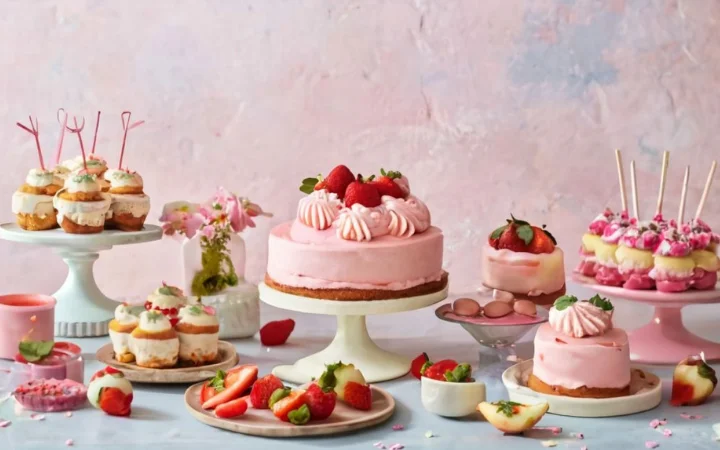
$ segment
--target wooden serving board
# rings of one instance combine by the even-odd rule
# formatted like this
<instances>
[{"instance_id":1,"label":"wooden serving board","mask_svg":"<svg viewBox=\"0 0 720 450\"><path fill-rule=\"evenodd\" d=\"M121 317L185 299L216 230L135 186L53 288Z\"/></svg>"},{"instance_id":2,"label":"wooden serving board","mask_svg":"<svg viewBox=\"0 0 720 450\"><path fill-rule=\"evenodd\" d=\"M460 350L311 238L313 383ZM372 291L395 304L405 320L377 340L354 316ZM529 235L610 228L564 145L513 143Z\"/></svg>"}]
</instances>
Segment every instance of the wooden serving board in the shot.
<instances>
[{"instance_id":1,"label":"wooden serving board","mask_svg":"<svg viewBox=\"0 0 720 450\"><path fill-rule=\"evenodd\" d=\"M278 420L270 410L263 410L255 409L250 406L245 414L234 419L227 419L217 418L212 411L208 411L201 408L200 393L203 383L198 383L188 388L185 393L185 404L191 415L199 421L208 425L238 433L257 436L281 438L289 437L331 435L354 431L374 426L388 420L393 414L395 407L395 402L392 396L384 390L375 386L371 386L372 396L372 409L368 411L360 411L352 408L338 400L336 407L331 416L324 421L310 422L306 425L298 426Z\"/></svg>"},{"instance_id":2,"label":"wooden serving board","mask_svg":"<svg viewBox=\"0 0 720 450\"><path fill-rule=\"evenodd\" d=\"M187 384L205 380L214 377L217 371L229 369L237 364L238 358L235 348L231 343L224 341L218 341L218 362L208 365L193 367L182 367L163 369L153 369L140 367L133 363L123 363L115 360L112 343L103 346L96 353L97 360L101 362L122 371L127 379L133 382L164 384Z\"/></svg>"}]
</instances>

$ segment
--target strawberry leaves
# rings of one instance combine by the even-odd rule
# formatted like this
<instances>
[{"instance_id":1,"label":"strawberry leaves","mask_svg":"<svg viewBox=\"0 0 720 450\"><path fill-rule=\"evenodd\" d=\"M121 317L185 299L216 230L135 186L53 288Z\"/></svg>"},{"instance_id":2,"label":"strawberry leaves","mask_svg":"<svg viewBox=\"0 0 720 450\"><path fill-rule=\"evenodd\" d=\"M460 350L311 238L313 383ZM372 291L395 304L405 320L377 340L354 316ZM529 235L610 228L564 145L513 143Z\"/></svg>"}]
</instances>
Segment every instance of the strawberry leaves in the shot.
<instances>
[{"instance_id":1,"label":"strawberry leaves","mask_svg":"<svg viewBox=\"0 0 720 450\"><path fill-rule=\"evenodd\" d=\"M534 231L529 224L524 224L516 227L516 232L518 236L526 245L530 245L533 240L534 236Z\"/></svg>"},{"instance_id":2,"label":"strawberry leaves","mask_svg":"<svg viewBox=\"0 0 720 450\"><path fill-rule=\"evenodd\" d=\"M41 360L50 354L54 347L54 341L23 341L19 343L19 352L26 361L31 362L36 362Z\"/></svg>"},{"instance_id":3,"label":"strawberry leaves","mask_svg":"<svg viewBox=\"0 0 720 450\"><path fill-rule=\"evenodd\" d=\"M381 175L387 177L391 179L398 179L402 177L402 173L398 171L393 171L391 170L386 172L382 167L380 170Z\"/></svg>"},{"instance_id":4,"label":"strawberry leaves","mask_svg":"<svg viewBox=\"0 0 720 450\"><path fill-rule=\"evenodd\" d=\"M511 213L511 219L506 219L507 224L494 230L489 237L492 239L499 239L505 231L510 228L514 227L517 235L526 245L530 245L534 237L534 231L531 225L526 221L517 219Z\"/></svg>"},{"instance_id":5,"label":"strawberry leaves","mask_svg":"<svg viewBox=\"0 0 720 450\"><path fill-rule=\"evenodd\" d=\"M597 294L588 300L588 302L604 311L610 311L614 309L614 307L610 301L606 299L601 297Z\"/></svg>"},{"instance_id":6,"label":"strawberry leaves","mask_svg":"<svg viewBox=\"0 0 720 450\"><path fill-rule=\"evenodd\" d=\"M316 177L311 177L303 179L301 185L299 189L304 193L309 195L314 191L315 187L321 180L321 174Z\"/></svg>"}]
</instances>

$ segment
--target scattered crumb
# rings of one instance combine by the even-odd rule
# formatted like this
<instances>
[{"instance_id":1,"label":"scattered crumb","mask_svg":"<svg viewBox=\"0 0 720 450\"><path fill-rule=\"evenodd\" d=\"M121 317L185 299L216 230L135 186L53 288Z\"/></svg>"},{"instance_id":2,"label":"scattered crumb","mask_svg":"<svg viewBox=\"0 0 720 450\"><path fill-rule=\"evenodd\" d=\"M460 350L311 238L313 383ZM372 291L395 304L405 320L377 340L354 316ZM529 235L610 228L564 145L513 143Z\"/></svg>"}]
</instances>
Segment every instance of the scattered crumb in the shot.
<instances>
[{"instance_id":1,"label":"scattered crumb","mask_svg":"<svg viewBox=\"0 0 720 450\"><path fill-rule=\"evenodd\" d=\"M547 440L549 441L543 441L542 440L541 445L546 448L555 447L557 446L557 442L552 440Z\"/></svg>"},{"instance_id":2,"label":"scattered crumb","mask_svg":"<svg viewBox=\"0 0 720 450\"><path fill-rule=\"evenodd\" d=\"M645 443L645 447L648 449L653 449L658 447L659 445L657 442L653 441L646 441Z\"/></svg>"},{"instance_id":3,"label":"scattered crumb","mask_svg":"<svg viewBox=\"0 0 720 450\"><path fill-rule=\"evenodd\" d=\"M666 429L663 430L663 434L665 437L669 437L673 434L671 430L666 428Z\"/></svg>"},{"instance_id":4,"label":"scattered crumb","mask_svg":"<svg viewBox=\"0 0 720 450\"><path fill-rule=\"evenodd\" d=\"M702 419L705 417L701 415L693 415L685 413L681 413L680 416L681 417L685 419L691 420L695 420Z\"/></svg>"},{"instance_id":5,"label":"scattered crumb","mask_svg":"<svg viewBox=\"0 0 720 450\"><path fill-rule=\"evenodd\" d=\"M66 439L65 445L68 446L72 446L74 445L74 441L72 439L68 439L67 441Z\"/></svg>"},{"instance_id":6,"label":"scattered crumb","mask_svg":"<svg viewBox=\"0 0 720 450\"><path fill-rule=\"evenodd\" d=\"M663 426L667 424L667 419L663 418L664 419L659 419L659 425L662 425Z\"/></svg>"},{"instance_id":7,"label":"scattered crumb","mask_svg":"<svg viewBox=\"0 0 720 450\"><path fill-rule=\"evenodd\" d=\"M431 438L435 436L434 435L432 431L428 430L428 432L427 430L424 436L427 438Z\"/></svg>"},{"instance_id":8,"label":"scattered crumb","mask_svg":"<svg viewBox=\"0 0 720 450\"><path fill-rule=\"evenodd\" d=\"M271 350L268 346L266 349L266 352L270 352Z\"/></svg>"},{"instance_id":9,"label":"scattered crumb","mask_svg":"<svg viewBox=\"0 0 720 450\"><path fill-rule=\"evenodd\" d=\"M404 445L400 444L394 444L388 449L391 450L400 450L404 449Z\"/></svg>"},{"instance_id":10,"label":"scattered crumb","mask_svg":"<svg viewBox=\"0 0 720 450\"><path fill-rule=\"evenodd\" d=\"M0 420L0 428L5 428L11 425L12 422L7 420Z\"/></svg>"},{"instance_id":11,"label":"scattered crumb","mask_svg":"<svg viewBox=\"0 0 720 450\"><path fill-rule=\"evenodd\" d=\"M38 421L43 421L45 420L45 416L41 414L36 414L34 413L30 415L30 419Z\"/></svg>"},{"instance_id":12,"label":"scattered crumb","mask_svg":"<svg viewBox=\"0 0 720 450\"><path fill-rule=\"evenodd\" d=\"M393 431L399 431L404 430L404 426L400 424L395 424L397 425L393 425L392 428Z\"/></svg>"},{"instance_id":13,"label":"scattered crumb","mask_svg":"<svg viewBox=\"0 0 720 450\"><path fill-rule=\"evenodd\" d=\"M71 411L67 411L65 414L66 418L67 416L68 418L73 416L73 413Z\"/></svg>"}]
</instances>

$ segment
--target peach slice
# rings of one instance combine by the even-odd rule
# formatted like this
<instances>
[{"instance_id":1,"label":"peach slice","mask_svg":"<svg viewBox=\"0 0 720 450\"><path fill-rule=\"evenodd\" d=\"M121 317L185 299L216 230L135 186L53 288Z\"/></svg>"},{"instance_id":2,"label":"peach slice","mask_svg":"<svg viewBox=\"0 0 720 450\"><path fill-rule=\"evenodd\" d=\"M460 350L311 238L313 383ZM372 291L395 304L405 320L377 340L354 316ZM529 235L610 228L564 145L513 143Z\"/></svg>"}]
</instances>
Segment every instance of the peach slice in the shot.
<instances>
[{"instance_id":1,"label":"peach slice","mask_svg":"<svg viewBox=\"0 0 720 450\"><path fill-rule=\"evenodd\" d=\"M515 434L521 433L531 428L542 418L549 408L549 404L545 402L531 405L527 405L504 400L496 402L483 402L477 405L477 410L482 413L488 422L496 428L504 433Z\"/></svg>"}]
</instances>

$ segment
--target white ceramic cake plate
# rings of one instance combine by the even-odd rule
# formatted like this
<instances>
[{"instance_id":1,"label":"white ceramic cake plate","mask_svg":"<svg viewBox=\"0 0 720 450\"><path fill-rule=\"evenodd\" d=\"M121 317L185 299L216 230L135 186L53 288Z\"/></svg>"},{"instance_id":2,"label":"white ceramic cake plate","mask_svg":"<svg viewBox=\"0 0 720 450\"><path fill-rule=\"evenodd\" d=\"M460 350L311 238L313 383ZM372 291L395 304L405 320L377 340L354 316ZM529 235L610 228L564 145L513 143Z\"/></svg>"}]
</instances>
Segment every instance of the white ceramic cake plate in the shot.
<instances>
[{"instance_id":1,"label":"white ceramic cake plate","mask_svg":"<svg viewBox=\"0 0 720 450\"><path fill-rule=\"evenodd\" d=\"M527 380L532 371L533 363L532 359L518 363L506 370L502 376L503 383L507 389L511 401L526 404L533 404L545 401L549 403L549 413L560 415L578 417L609 417L633 414L643 412L657 407L662 399L662 384L660 379L653 374L633 366L630 387L631 394L627 396L606 399L576 398L539 393L527 387Z\"/></svg>"},{"instance_id":2,"label":"white ceramic cake plate","mask_svg":"<svg viewBox=\"0 0 720 450\"><path fill-rule=\"evenodd\" d=\"M443 290L432 294L391 300L357 301L342 301L308 298L278 291L261 282L259 288L261 300L270 305L280 308L299 312L337 316L337 329L335 337L328 347L317 353L301 359L291 365L282 365L274 368L273 374L284 380L298 384L304 384L319 376L325 369L326 364L341 361L351 362L361 370L366 380L371 383L399 378L409 372L411 359L405 356L395 354L382 349L373 342L368 333L365 316L410 311L432 305L447 298L447 287Z\"/></svg>"},{"instance_id":3,"label":"white ceramic cake plate","mask_svg":"<svg viewBox=\"0 0 720 450\"><path fill-rule=\"evenodd\" d=\"M216 363L195 367L183 367L163 369L157 369L145 368L138 366L134 363L123 363L115 360L111 342L105 345L96 352L96 357L98 361L122 371L127 379L133 382L163 384L182 384L193 383L214 377L218 370L226 370L236 365L238 361L238 356L235 348L231 343L224 341L218 341L218 359Z\"/></svg>"},{"instance_id":4,"label":"white ceramic cake plate","mask_svg":"<svg viewBox=\"0 0 720 450\"><path fill-rule=\"evenodd\" d=\"M143 230L136 232L127 232L111 230L96 234L83 235L66 233L60 229L41 231L27 231L12 223L0 224L0 238L11 241L40 245L54 249L66 263L69 270L65 282L53 296L57 302L55 309L55 335L62 337L80 337L103 336L108 335L108 323L112 316L117 303L103 294L95 282L93 271L94 262L98 259L100 251L110 250L113 246L135 244L158 240L162 237L161 227L146 224Z\"/></svg>"},{"instance_id":5,"label":"white ceramic cake plate","mask_svg":"<svg viewBox=\"0 0 720 450\"><path fill-rule=\"evenodd\" d=\"M283 422L273 416L269 409L255 409L250 406L242 416L232 419L224 419L216 417L212 411L202 410L200 402L200 393L203 383L198 383L188 388L185 393L185 405L192 416L199 421L208 425L238 433L250 435L281 438L286 437L315 436L339 434L371 427L386 421L392 416L395 408L395 402L392 396L384 390L375 386L371 386L372 396L372 407L370 411L362 411L351 408L339 400L332 414L327 420L312 422L302 426L296 426L287 422Z\"/></svg>"},{"instance_id":6,"label":"white ceramic cake plate","mask_svg":"<svg viewBox=\"0 0 720 450\"><path fill-rule=\"evenodd\" d=\"M676 364L690 355L704 352L707 361L720 361L720 343L706 340L692 333L683 325L681 309L688 305L720 303L720 287L716 285L716 289L703 291L693 290L677 293L666 293L654 290L634 290L597 284L594 279L574 273L573 279L610 298L620 299L648 304L654 307L654 315L649 323L637 329L628 332L630 347L631 360L642 364Z\"/></svg>"}]
</instances>

